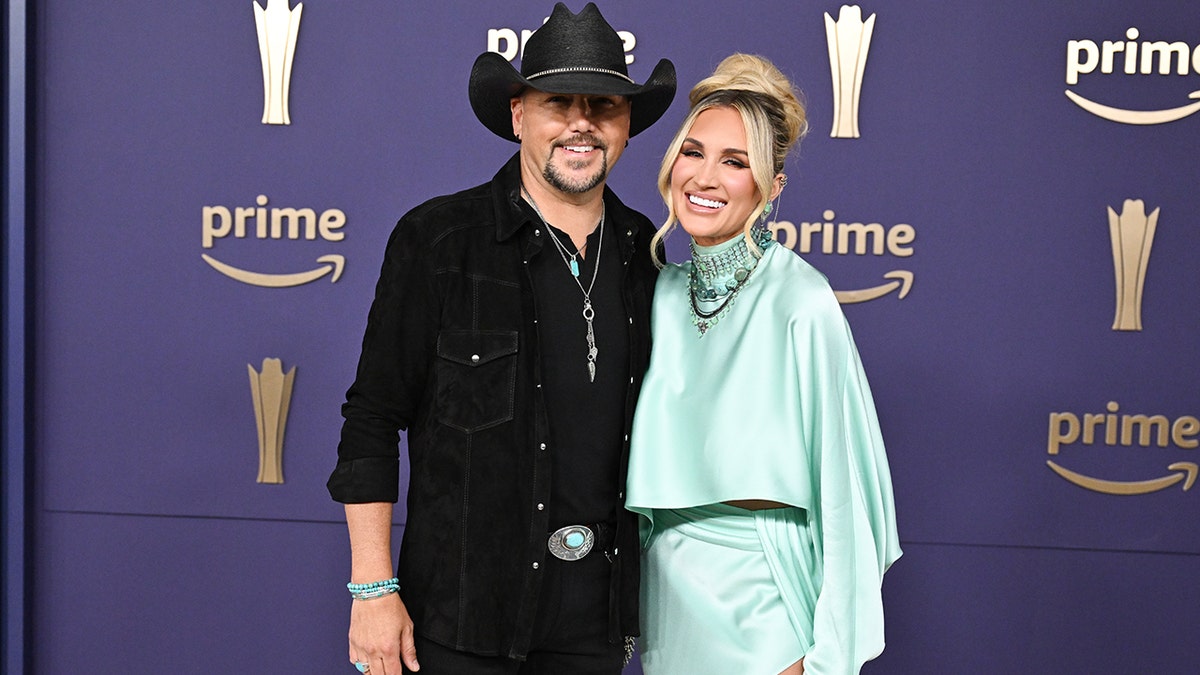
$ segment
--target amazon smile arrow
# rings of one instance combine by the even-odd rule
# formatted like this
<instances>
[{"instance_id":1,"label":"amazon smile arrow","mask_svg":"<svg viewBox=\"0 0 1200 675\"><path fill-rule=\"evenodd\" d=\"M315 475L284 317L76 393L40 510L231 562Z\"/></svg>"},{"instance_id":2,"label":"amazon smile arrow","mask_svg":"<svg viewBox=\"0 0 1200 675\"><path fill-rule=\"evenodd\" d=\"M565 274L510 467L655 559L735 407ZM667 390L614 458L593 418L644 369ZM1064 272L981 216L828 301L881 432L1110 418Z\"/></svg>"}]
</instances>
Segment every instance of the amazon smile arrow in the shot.
<instances>
[{"instance_id":1,"label":"amazon smile arrow","mask_svg":"<svg viewBox=\"0 0 1200 675\"><path fill-rule=\"evenodd\" d=\"M1095 115L1108 120L1120 123L1135 125L1153 125L1166 123L1182 119L1200 111L1200 101L1187 105L1171 109L1143 111L1122 109L1104 105L1081 96L1067 89L1065 95L1078 106ZM1189 94L1189 99L1200 99L1200 91L1194 91Z\"/></svg>"},{"instance_id":2,"label":"amazon smile arrow","mask_svg":"<svg viewBox=\"0 0 1200 675\"><path fill-rule=\"evenodd\" d=\"M1116 495L1140 495L1162 490L1183 481L1183 491L1188 491L1194 484L1200 469L1194 462L1177 462L1168 466L1169 470L1177 473L1159 478L1141 481L1112 481L1092 477L1072 471L1048 460L1047 464L1054 472L1071 483L1092 491Z\"/></svg>"},{"instance_id":3,"label":"amazon smile arrow","mask_svg":"<svg viewBox=\"0 0 1200 675\"><path fill-rule=\"evenodd\" d=\"M344 267L344 256L335 254L324 255L318 258L316 262L324 264L315 269L303 272L286 274L269 274L243 270L224 263L206 254L202 254L202 259L219 272L240 282L261 287L276 288L292 287L309 283L331 273L331 283L337 282L341 275Z\"/></svg>"},{"instance_id":4,"label":"amazon smile arrow","mask_svg":"<svg viewBox=\"0 0 1200 675\"><path fill-rule=\"evenodd\" d=\"M904 299L911 289L914 275L911 271L903 270L895 270L884 274L884 278L896 280L874 287L848 291L835 291L835 296L841 304L852 304L870 301L884 296L899 288L898 299Z\"/></svg>"}]
</instances>

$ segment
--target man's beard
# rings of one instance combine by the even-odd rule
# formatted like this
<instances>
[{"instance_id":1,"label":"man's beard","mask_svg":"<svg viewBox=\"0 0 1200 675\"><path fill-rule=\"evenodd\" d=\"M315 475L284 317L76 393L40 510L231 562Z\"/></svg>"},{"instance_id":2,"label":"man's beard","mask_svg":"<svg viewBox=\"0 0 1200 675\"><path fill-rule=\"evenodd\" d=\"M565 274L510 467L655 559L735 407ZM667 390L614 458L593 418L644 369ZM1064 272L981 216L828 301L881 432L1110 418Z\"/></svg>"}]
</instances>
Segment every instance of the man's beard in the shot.
<instances>
[{"instance_id":1,"label":"man's beard","mask_svg":"<svg viewBox=\"0 0 1200 675\"><path fill-rule=\"evenodd\" d=\"M603 184L606 179L608 166L606 147L592 139L572 139L572 141L557 145L591 145L601 150L602 154L601 164L596 173L580 180L573 180L562 174L555 165L553 156L554 148L551 152L551 158L547 161L543 173L543 177L550 185L564 193L575 194L585 193ZM572 163L571 159L567 161L568 167Z\"/></svg>"}]
</instances>

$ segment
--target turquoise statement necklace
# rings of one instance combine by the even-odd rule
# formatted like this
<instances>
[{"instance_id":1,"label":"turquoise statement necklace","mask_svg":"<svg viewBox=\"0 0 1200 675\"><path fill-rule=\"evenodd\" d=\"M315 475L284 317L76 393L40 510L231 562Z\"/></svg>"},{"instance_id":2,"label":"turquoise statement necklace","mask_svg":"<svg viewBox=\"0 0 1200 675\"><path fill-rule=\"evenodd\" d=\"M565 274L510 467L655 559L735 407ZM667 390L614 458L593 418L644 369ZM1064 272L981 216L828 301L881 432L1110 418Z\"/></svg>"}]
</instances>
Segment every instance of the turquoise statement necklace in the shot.
<instances>
[{"instance_id":1,"label":"turquoise statement necklace","mask_svg":"<svg viewBox=\"0 0 1200 675\"><path fill-rule=\"evenodd\" d=\"M728 241L710 247L698 246L693 239L690 243L692 259L689 269L689 286L690 306L693 323L702 336L726 314L740 290L746 285L759 260L749 249L745 237L739 234ZM769 229L757 223L751 230L751 235L759 249L764 251L774 240Z\"/></svg>"}]
</instances>

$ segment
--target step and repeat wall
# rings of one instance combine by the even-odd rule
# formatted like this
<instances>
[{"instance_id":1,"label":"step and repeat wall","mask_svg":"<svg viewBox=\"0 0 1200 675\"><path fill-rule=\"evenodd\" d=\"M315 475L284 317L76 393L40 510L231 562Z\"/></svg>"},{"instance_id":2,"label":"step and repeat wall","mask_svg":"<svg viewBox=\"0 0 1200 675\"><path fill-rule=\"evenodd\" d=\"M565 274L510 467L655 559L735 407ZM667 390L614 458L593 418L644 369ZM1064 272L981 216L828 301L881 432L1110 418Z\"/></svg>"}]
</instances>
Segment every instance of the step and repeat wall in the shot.
<instances>
[{"instance_id":1,"label":"step and repeat wall","mask_svg":"<svg viewBox=\"0 0 1200 675\"><path fill-rule=\"evenodd\" d=\"M623 39L631 76L642 82L660 57L675 61L681 92L662 122L634 138L609 182L625 201L660 223L665 213L653 184L662 152L686 110L686 90L735 50L766 55L797 83L809 106L811 132L787 166L790 181L772 225L779 240L826 274L843 303L871 379L890 455L904 555L885 579L889 645L870 673L1192 673L1200 654L1200 488L1200 348L1200 11L1180 0L885 2L608 0L599 7ZM352 673L346 659L348 553L341 508L324 489L386 238L398 216L424 200L486 181L516 148L481 127L465 93L471 63L485 49L518 61L523 44L549 13L553 3L217 0L200 3L34 3L36 83L34 202L36 345L34 658L38 672ZM677 232L668 251L678 261L687 247Z\"/></svg>"}]
</instances>

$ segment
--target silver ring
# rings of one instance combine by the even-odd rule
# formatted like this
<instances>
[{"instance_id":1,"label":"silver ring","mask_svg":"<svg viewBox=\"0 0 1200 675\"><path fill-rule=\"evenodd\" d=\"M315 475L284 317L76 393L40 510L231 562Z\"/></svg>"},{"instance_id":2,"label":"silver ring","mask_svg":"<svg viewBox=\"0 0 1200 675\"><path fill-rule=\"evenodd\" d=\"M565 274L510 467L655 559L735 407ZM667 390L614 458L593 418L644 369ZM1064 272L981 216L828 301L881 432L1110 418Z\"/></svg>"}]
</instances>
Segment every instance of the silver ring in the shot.
<instances>
[{"instance_id":1,"label":"silver ring","mask_svg":"<svg viewBox=\"0 0 1200 675\"><path fill-rule=\"evenodd\" d=\"M549 536L547 544L549 551L557 558L566 561L574 561L584 558L592 549L595 542L595 535L589 527L581 525L570 525L560 528Z\"/></svg>"},{"instance_id":2,"label":"silver ring","mask_svg":"<svg viewBox=\"0 0 1200 675\"><path fill-rule=\"evenodd\" d=\"M368 662L363 662L355 661L354 664L355 668L361 673L366 673L370 670L370 666Z\"/></svg>"}]
</instances>

